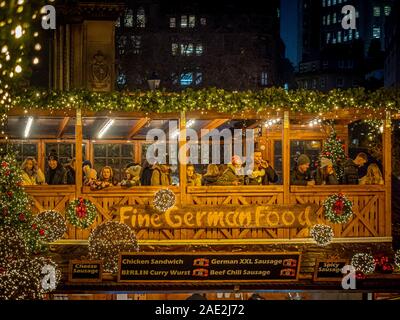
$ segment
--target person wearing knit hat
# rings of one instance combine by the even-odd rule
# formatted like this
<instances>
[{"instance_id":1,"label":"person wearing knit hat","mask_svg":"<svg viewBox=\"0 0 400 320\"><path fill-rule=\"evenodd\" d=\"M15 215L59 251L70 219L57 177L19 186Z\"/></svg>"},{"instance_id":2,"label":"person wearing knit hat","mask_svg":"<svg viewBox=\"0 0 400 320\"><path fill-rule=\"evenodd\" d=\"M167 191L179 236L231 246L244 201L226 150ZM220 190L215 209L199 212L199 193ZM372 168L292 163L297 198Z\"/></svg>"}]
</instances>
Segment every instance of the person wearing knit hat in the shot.
<instances>
[{"instance_id":1,"label":"person wearing knit hat","mask_svg":"<svg viewBox=\"0 0 400 320\"><path fill-rule=\"evenodd\" d=\"M301 186L314 185L315 181L311 178L310 169L309 171L310 163L310 159L307 155L303 154L301 154L298 158L297 162L297 166L291 173L291 185L297 185Z\"/></svg>"},{"instance_id":2,"label":"person wearing knit hat","mask_svg":"<svg viewBox=\"0 0 400 320\"><path fill-rule=\"evenodd\" d=\"M58 156L54 149L52 150L48 156L47 158L48 162L48 165L46 169L46 183L49 185L57 185L66 184L67 180L66 169L62 166L58 160Z\"/></svg>"},{"instance_id":3,"label":"person wearing knit hat","mask_svg":"<svg viewBox=\"0 0 400 320\"><path fill-rule=\"evenodd\" d=\"M335 185L339 184L336 173L335 172L332 161L326 157L322 157L320 161L320 166L317 170L315 180L317 185Z\"/></svg>"},{"instance_id":4,"label":"person wearing knit hat","mask_svg":"<svg viewBox=\"0 0 400 320\"><path fill-rule=\"evenodd\" d=\"M218 179L216 183L216 185L243 185L244 183L244 171L242 165L243 164L242 159L237 155L233 155L231 163L227 165L229 166L227 168Z\"/></svg>"}]
</instances>

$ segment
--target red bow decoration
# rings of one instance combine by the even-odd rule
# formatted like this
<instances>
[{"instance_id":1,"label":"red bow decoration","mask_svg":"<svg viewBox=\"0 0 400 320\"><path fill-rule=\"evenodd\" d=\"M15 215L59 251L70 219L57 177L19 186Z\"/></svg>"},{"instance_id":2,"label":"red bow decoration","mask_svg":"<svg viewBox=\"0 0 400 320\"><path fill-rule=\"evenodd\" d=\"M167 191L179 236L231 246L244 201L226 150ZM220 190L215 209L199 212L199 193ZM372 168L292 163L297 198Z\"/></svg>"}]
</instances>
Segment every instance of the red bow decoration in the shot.
<instances>
[{"instance_id":1,"label":"red bow decoration","mask_svg":"<svg viewBox=\"0 0 400 320\"><path fill-rule=\"evenodd\" d=\"M77 216L81 219L85 217L86 217L87 213L87 209L85 203L84 205L84 201L82 197L80 197L79 200L79 204L77 206L75 211L76 211Z\"/></svg>"},{"instance_id":2,"label":"red bow decoration","mask_svg":"<svg viewBox=\"0 0 400 320\"><path fill-rule=\"evenodd\" d=\"M334 205L333 209L336 215L341 215L343 214L344 206L344 202L340 197L334 204Z\"/></svg>"}]
</instances>

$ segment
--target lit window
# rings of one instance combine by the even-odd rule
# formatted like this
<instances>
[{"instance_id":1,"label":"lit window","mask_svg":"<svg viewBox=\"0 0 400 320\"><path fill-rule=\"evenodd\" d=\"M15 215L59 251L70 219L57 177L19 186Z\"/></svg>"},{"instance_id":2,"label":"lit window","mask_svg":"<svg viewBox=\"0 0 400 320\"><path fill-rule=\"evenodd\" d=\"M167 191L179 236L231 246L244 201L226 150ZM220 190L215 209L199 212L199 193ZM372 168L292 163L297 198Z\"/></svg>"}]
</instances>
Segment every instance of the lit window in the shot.
<instances>
[{"instance_id":1,"label":"lit window","mask_svg":"<svg viewBox=\"0 0 400 320\"><path fill-rule=\"evenodd\" d=\"M136 26L140 28L145 28L146 19L145 15L145 11L142 7L138 9L136 19Z\"/></svg>"},{"instance_id":2,"label":"lit window","mask_svg":"<svg viewBox=\"0 0 400 320\"><path fill-rule=\"evenodd\" d=\"M326 36L326 43L329 44L330 43L331 33L328 32Z\"/></svg>"},{"instance_id":3,"label":"lit window","mask_svg":"<svg viewBox=\"0 0 400 320\"><path fill-rule=\"evenodd\" d=\"M176 18L174 17L170 17L169 22L170 29L171 28L176 28Z\"/></svg>"},{"instance_id":4,"label":"lit window","mask_svg":"<svg viewBox=\"0 0 400 320\"><path fill-rule=\"evenodd\" d=\"M323 16L323 25L326 25L326 16Z\"/></svg>"},{"instance_id":5,"label":"lit window","mask_svg":"<svg viewBox=\"0 0 400 320\"><path fill-rule=\"evenodd\" d=\"M268 84L268 73L264 71L265 72L261 72L261 85L263 86L267 86Z\"/></svg>"},{"instance_id":6,"label":"lit window","mask_svg":"<svg viewBox=\"0 0 400 320\"><path fill-rule=\"evenodd\" d=\"M190 17L189 15L189 23L188 27L190 28L194 28L195 26L195 16L191 15Z\"/></svg>"},{"instance_id":7,"label":"lit window","mask_svg":"<svg viewBox=\"0 0 400 320\"><path fill-rule=\"evenodd\" d=\"M328 7L331 6L331 0L327 0L327 5Z\"/></svg>"},{"instance_id":8,"label":"lit window","mask_svg":"<svg viewBox=\"0 0 400 320\"><path fill-rule=\"evenodd\" d=\"M385 6L384 9L385 16L389 16L391 12L391 7L389 6Z\"/></svg>"},{"instance_id":9,"label":"lit window","mask_svg":"<svg viewBox=\"0 0 400 320\"><path fill-rule=\"evenodd\" d=\"M177 43L172 43L171 48L173 57L174 55L175 57L178 53L178 51L179 45Z\"/></svg>"},{"instance_id":10,"label":"lit window","mask_svg":"<svg viewBox=\"0 0 400 320\"><path fill-rule=\"evenodd\" d=\"M138 54L140 53L141 45L141 36L131 36L131 40L133 51L134 54Z\"/></svg>"},{"instance_id":11,"label":"lit window","mask_svg":"<svg viewBox=\"0 0 400 320\"><path fill-rule=\"evenodd\" d=\"M359 18L359 13L360 12L356 11L356 18Z\"/></svg>"},{"instance_id":12,"label":"lit window","mask_svg":"<svg viewBox=\"0 0 400 320\"><path fill-rule=\"evenodd\" d=\"M375 17L379 17L381 14L381 8L378 6L374 6L373 9L373 14Z\"/></svg>"},{"instance_id":13,"label":"lit window","mask_svg":"<svg viewBox=\"0 0 400 320\"><path fill-rule=\"evenodd\" d=\"M196 75L195 81L195 85L199 85L202 83L203 77L202 79L202 74L201 72L197 72Z\"/></svg>"},{"instance_id":14,"label":"lit window","mask_svg":"<svg viewBox=\"0 0 400 320\"><path fill-rule=\"evenodd\" d=\"M333 13L332 24L333 22L333 24L337 22L337 17L336 13L337 12Z\"/></svg>"},{"instance_id":15,"label":"lit window","mask_svg":"<svg viewBox=\"0 0 400 320\"><path fill-rule=\"evenodd\" d=\"M326 0L322 0L322 6L325 7L326 5Z\"/></svg>"},{"instance_id":16,"label":"lit window","mask_svg":"<svg viewBox=\"0 0 400 320\"><path fill-rule=\"evenodd\" d=\"M355 38L358 39L360 38L359 31L356 31L355 34Z\"/></svg>"},{"instance_id":17,"label":"lit window","mask_svg":"<svg viewBox=\"0 0 400 320\"><path fill-rule=\"evenodd\" d=\"M312 83L314 83L312 85L314 90L315 88L316 90L317 84L317 80L315 79L314 78Z\"/></svg>"},{"instance_id":18,"label":"lit window","mask_svg":"<svg viewBox=\"0 0 400 320\"><path fill-rule=\"evenodd\" d=\"M192 84L193 80L193 74L191 73L182 73L180 77L180 82L181 86L188 86Z\"/></svg>"},{"instance_id":19,"label":"lit window","mask_svg":"<svg viewBox=\"0 0 400 320\"><path fill-rule=\"evenodd\" d=\"M198 44L196 45L196 49L195 51L197 56L201 56L203 53L203 46L202 44Z\"/></svg>"},{"instance_id":20,"label":"lit window","mask_svg":"<svg viewBox=\"0 0 400 320\"><path fill-rule=\"evenodd\" d=\"M349 30L348 31L348 36L350 42L353 38L353 30L351 29Z\"/></svg>"},{"instance_id":21,"label":"lit window","mask_svg":"<svg viewBox=\"0 0 400 320\"><path fill-rule=\"evenodd\" d=\"M332 43L335 44L337 43L337 41L335 37L332 39Z\"/></svg>"},{"instance_id":22,"label":"lit window","mask_svg":"<svg viewBox=\"0 0 400 320\"><path fill-rule=\"evenodd\" d=\"M327 17L327 25L330 25L331 19L330 18L330 14L328 14Z\"/></svg>"},{"instance_id":23,"label":"lit window","mask_svg":"<svg viewBox=\"0 0 400 320\"><path fill-rule=\"evenodd\" d=\"M187 44L182 44L180 45L181 49L181 55L185 56L189 56L193 55L193 44L191 43Z\"/></svg>"},{"instance_id":24,"label":"lit window","mask_svg":"<svg viewBox=\"0 0 400 320\"><path fill-rule=\"evenodd\" d=\"M342 0L338 0L338 3L341 4L342 2Z\"/></svg>"},{"instance_id":25,"label":"lit window","mask_svg":"<svg viewBox=\"0 0 400 320\"><path fill-rule=\"evenodd\" d=\"M200 20L200 24L203 26L206 26L207 22L206 18L204 17L203 16Z\"/></svg>"},{"instance_id":26,"label":"lit window","mask_svg":"<svg viewBox=\"0 0 400 320\"><path fill-rule=\"evenodd\" d=\"M373 30L373 38L375 38L379 39L381 36L381 31L380 27L374 27Z\"/></svg>"},{"instance_id":27,"label":"lit window","mask_svg":"<svg viewBox=\"0 0 400 320\"><path fill-rule=\"evenodd\" d=\"M133 12L130 8L126 13L124 19L124 23L125 27L133 27Z\"/></svg>"},{"instance_id":28,"label":"lit window","mask_svg":"<svg viewBox=\"0 0 400 320\"><path fill-rule=\"evenodd\" d=\"M341 43L342 41L342 31L338 31L337 35L337 39L338 43Z\"/></svg>"},{"instance_id":29,"label":"lit window","mask_svg":"<svg viewBox=\"0 0 400 320\"><path fill-rule=\"evenodd\" d=\"M332 5L336 5L336 0L332 0Z\"/></svg>"},{"instance_id":30,"label":"lit window","mask_svg":"<svg viewBox=\"0 0 400 320\"><path fill-rule=\"evenodd\" d=\"M187 17L186 15L182 15L181 18L181 28L186 28L187 26Z\"/></svg>"}]
</instances>

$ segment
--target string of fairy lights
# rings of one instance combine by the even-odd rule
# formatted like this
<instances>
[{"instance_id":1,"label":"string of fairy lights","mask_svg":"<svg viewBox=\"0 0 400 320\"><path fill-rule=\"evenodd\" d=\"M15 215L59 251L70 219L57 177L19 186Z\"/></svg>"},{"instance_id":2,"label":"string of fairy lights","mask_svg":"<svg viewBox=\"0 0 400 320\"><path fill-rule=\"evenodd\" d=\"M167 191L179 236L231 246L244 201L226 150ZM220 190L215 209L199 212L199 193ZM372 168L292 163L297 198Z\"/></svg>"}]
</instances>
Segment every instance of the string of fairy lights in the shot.
<instances>
[{"instance_id":1,"label":"string of fairy lights","mask_svg":"<svg viewBox=\"0 0 400 320\"><path fill-rule=\"evenodd\" d=\"M15 100L15 89L23 85L25 77L29 75L31 70L32 66L39 63L39 59L36 54L42 49L39 40L39 34L37 26L39 25L41 15L40 11L45 3L41 0L0 0L0 126L1 130L0 133L4 135L4 129L7 119L7 112L12 107Z\"/></svg>"}]
</instances>

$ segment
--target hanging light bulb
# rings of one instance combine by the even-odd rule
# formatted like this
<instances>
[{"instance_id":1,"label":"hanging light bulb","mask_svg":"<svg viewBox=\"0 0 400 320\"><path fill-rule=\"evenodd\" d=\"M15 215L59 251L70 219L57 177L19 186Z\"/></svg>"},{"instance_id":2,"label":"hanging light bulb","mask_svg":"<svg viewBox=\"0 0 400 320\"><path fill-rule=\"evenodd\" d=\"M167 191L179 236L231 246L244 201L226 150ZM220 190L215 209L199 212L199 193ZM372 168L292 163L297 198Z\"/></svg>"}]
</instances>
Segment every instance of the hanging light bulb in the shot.
<instances>
[{"instance_id":1,"label":"hanging light bulb","mask_svg":"<svg viewBox=\"0 0 400 320\"><path fill-rule=\"evenodd\" d=\"M22 69L23 68L19 65L18 64L15 68L15 72L17 73L21 73Z\"/></svg>"},{"instance_id":2,"label":"hanging light bulb","mask_svg":"<svg viewBox=\"0 0 400 320\"><path fill-rule=\"evenodd\" d=\"M18 39L22 36L22 32L23 32L22 28L19 24L15 29L14 34L16 39Z\"/></svg>"},{"instance_id":3,"label":"hanging light bulb","mask_svg":"<svg viewBox=\"0 0 400 320\"><path fill-rule=\"evenodd\" d=\"M33 60L33 64L38 64L39 62L39 60L36 56Z\"/></svg>"}]
</instances>

